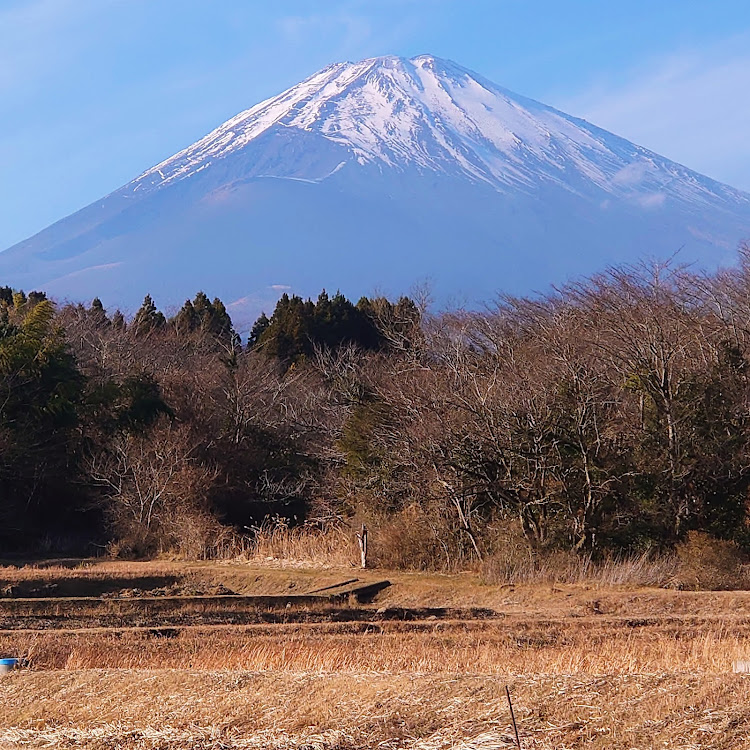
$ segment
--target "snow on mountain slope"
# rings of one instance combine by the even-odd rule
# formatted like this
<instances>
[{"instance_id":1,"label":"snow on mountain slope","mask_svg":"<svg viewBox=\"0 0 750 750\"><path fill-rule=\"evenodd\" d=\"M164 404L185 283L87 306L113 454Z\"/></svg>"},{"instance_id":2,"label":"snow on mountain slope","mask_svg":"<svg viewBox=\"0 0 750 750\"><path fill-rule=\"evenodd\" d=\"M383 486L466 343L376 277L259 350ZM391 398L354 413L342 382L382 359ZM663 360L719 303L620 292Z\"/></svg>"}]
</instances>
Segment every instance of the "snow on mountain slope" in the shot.
<instances>
[{"instance_id":1,"label":"snow on mountain slope","mask_svg":"<svg viewBox=\"0 0 750 750\"><path fill-rule=\"evenodd\" d=\"M670 255L681 249L681 260L711 266L731 261L739 241L750 236L750 196L701 175L586 122L506 90L453 63L426 55L410 59L386 57L332 65L278 96L254 106L108 196L0 254L0 283L45 289L60 298L85 299L97 294L108 304L133 309L147 291L169 307L201 288L226 300L235 316L251 318L263 308L270 309L282 288L314 295L324 286L353 296L379 289L395 294L406 292L412 283L430 278L438 298L475 302L502 290L522 293L602 268L603 264Z\"/></svg>"},{"instance_id":2,"label":"snow on mountain slope","mask_svg":"<svg viewBox=\"0 0 750 750\"><path fill-rule=\"evenodd\" d=\"M696 174L627 141L535 101L518 96L453 63L424 55L409 60L387 57L331 65L295 87L236 116L198 142L150 170L131 184L133 192L156 187L192 176L215 161L229 158L274 125L320 134L333 143L345 145L360 164L372 163L399 170L411 166L440 173L461 173L471 179L484 181L499 190L530 190L544 180L569 190L584 189L586 183L618 197L644 192L658 197L662 188L687 201L728 198L747 205L747 196ZM312 173L307 178L323 179L328 175Z\"/></svg>"}]
</instances>

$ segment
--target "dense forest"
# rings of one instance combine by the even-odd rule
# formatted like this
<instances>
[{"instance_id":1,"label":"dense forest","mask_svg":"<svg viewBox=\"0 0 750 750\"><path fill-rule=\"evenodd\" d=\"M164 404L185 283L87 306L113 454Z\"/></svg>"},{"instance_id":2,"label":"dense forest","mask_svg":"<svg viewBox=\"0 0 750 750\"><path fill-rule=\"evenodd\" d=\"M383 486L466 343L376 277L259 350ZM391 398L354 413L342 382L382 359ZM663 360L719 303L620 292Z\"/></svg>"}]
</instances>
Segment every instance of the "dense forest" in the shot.
<instances>
[{"instance_id":1,"label":"dense forest","mask_svg":"<svg viewBox=\"0 0 750 750\"><path fill-rule=\"evenodd\" d=\"M708 275L668 266L619 267L536 298L500 298L481 311L452 310L433 314L412 299L363 298L354 304L340 294L309 300L283 295L270 317L260 316L246 341L237 334L222 302L200 293L168 319L148 296L132 320L100 304L57 306L42 294L0 289L0 553L105 551L123 556L171 553L192 557L216 556L272 518L288 524L344 525L363 521L387 534L401 551L398 564L437 568L486 557L511 540L534 550L574 550L596 555L671 548L694 529L748 548L748 486L750 482L750 256L745 252L736 268Z\"/></svg>"}]
</instances>

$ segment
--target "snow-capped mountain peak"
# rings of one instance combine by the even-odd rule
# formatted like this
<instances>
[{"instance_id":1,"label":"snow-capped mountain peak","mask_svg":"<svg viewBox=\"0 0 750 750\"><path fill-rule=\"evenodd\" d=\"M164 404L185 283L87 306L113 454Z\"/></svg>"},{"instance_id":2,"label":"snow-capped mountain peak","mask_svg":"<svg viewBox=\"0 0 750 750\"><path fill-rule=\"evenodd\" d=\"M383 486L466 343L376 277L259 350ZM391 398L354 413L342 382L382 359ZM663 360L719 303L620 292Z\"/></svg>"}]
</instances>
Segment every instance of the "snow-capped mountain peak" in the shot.
<instances>
[{"instance_id":1,"label":"snow-capped mountain peak","mask_svg":"<svg viewBox=\"0 0 750 750\"><path fill-rule=\"evenodd\" d=\"M164 306L179 304L200 289L225 299L236 321L250 322L263 309L270 313L281 288L305 295L338 288L353 297L379 290L398 295L429 277L437 300L483 301L500 290L520 294L616 263L680 254L680 261L713 267L733 261L738 243L750 236L750 197L586 122L501 87L452 62L428 55L407 59L393 56L332 64L284 92L246 110L118 190L0 255L2 282L68 299L101 298L105 304L135 309L148 291Z\"/></svg>"},{"instance_id":2,"label":"snow-capped mountain peak","mask_svg":"<svg viewBox=\"0 0 750 750\"><path fill-rule=\"evenodd\" d=\"M692 201L720 196L745 203L747 196L705 178L699 180L687 169L576 118L502 88L455 63L425 54L409 59L392 56L332 64L292 88L237 115L204 138L143 174L128 187L134 192L147 190L187 178L239 152L271 129L289 128L318 136L339 147L340 162L310 164L308 159L280 158L279 168L263 175L320 181L351 161L396 170L413 169L458 175L484 182L501 191L520 190L532 192L549 182L575 193L630 196L646 205L656 205L670 193L673 199Z\"/></svg>"}]
</instances>

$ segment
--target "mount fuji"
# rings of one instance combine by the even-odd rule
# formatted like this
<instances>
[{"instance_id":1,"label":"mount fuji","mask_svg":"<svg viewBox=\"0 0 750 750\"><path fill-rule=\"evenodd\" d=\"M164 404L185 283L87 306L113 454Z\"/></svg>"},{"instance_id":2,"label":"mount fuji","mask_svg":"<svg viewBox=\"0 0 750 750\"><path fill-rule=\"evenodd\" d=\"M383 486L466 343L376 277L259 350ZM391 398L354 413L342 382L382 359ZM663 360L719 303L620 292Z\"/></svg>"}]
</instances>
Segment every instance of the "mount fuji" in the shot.
<instances>
[{"instance_id":1,"label":"mount fuji","mask_svg":"<svg viewBox=\"0 0 750 750\"><path fill-rule=\"evenodd\" d=\"M732 262L739 241L750 236L750 196L697 173L589 123L513 93L452 62L426 55L411 58L385 57L331 65L283 93L242 112L199 141L151 169L118 190L0 254L0 283L43 290L59 299L87 300L97 294L108 305L133 310L148 291L162 307L175 306L199 289L221 297L241 323L270 308L283 289L306 295L338 288L350 296L381 291L392 294L408 293L410 285L428 280L438 300L475 304L500 290L523 294L616 263L671 256L709 268Z\"/></svg>"}]
</instances>

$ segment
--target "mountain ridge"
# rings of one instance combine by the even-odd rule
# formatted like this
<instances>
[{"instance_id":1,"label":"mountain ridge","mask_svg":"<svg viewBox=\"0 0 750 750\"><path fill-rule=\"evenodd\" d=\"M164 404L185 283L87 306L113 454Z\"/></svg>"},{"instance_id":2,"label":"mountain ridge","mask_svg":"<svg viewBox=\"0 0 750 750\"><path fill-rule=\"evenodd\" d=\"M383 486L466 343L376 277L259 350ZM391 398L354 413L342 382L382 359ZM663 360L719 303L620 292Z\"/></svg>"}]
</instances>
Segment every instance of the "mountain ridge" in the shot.
<instances>
[{"instance_id":1,"label":"mountain ridge","mask_svg":"<svg viewBox=\"0 0 750 750\"><path fill-rule=\"evenodd\" d=\"M601 141L589 145L602 146L601 140L617 140L620 147L633 147L630 143L580 118L575 118L547 105L501 87L476 73L453 62L425 54L408 59L394 56L369 58L356 63L335 63L312 75L297 85L238 114L195 143L145 172L130 183L136 191L151 179L150 187L187 177L194 173L180 169L165 179L163 171L187 158L189 166L213 158L222 158L258 137L270 127L279 123L311 132L315 131L314 125L324 123L316 130L333 142L349 142L358 157L367 161L383 160L388 166L399 168L398 159L389 160L389 155L404 156L423 167L436 166L428 160L420 160L412 149L414 141L399 144L398 134L391 133L391 144L406 145L399 153L378 151L359 139L330 131L322 112L324 107L350 91L355 84L379 83L402 84L398 87L402 92L408 87L403 83L429 85L449 97L453 92L439 82L448 80L460 85L467 83L481 87L485 94L499 93L509 103L521 103L530 112L543 113L567 124L577 126L585 137L595 133ZM469 126L464 131L478 131L481 138L510 153L515 145L529 148L528 118L516 117L516 129L525 129L523 139L509 126L499 141L491 136L500 133L502 124L512 120L507 114L516 108L511 107L492 123L491 134L482 132L475 113L458 126ZM513 183L513 174L492 174L492 164L484 164L484 170L478 173L470 164L462 163L468 174L480 179L495 178L488 181L500 188L503 176ZM698 174L638 145L637 152L643 159L642 168L647 169L652 158L691 174ZM730 187L729 195L750 202L750 196ZM412 110L425 111L424 103L411 98ZM726 190L727 186L701 175L706 183ZM352 117L348 125L358 120L373 121L371 117ZM382 133L376 133L377 146L383 145ZM600 175L599 186L607 186L608 180ZM295 113L291 123L282 122L291 113ZM387 124L392 127L396 117L390 116ZM489 110L486 102L478 102ZM319 100L324 106L315 107ZM162 182L155 180L158 173ZM534 145L539 150L539 140Z\"/></svg>"},{"instance_id":2,"label":"mountain ridge","mask_svg":"<svg viewBox=\"0 0 750 750\"><path fill-rule=\"evenodd\" d=\"M245 299L249 316L271 306L281 287L307 295L338 286L348 293L370 293L376 286L396 294L428 276L433 279L440 300L462 295L474 303L500 289L521 293L645 255L670 256L682 246L684 260L714 266L731 261L738 242L750 234L750 196L559 110L514 93L457 64L428 54L408 59L392 56L329 65L295 86L244 111L117 190L0 255L0 277L6 283L44 289L62 298L102 297L106 302L132 309L147 290L167 304L177 304L201 288L237 304Z\"/></svg>"}]
</instances>

